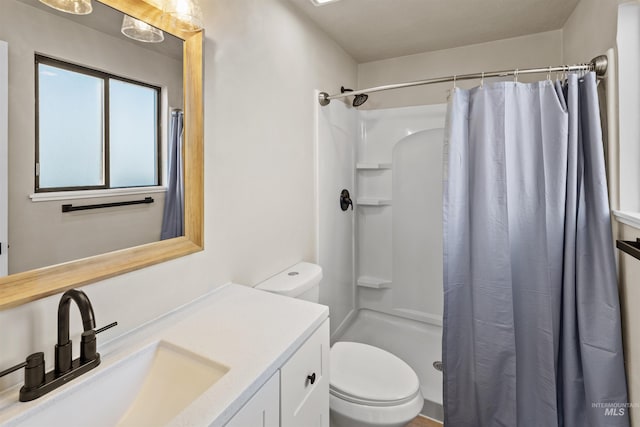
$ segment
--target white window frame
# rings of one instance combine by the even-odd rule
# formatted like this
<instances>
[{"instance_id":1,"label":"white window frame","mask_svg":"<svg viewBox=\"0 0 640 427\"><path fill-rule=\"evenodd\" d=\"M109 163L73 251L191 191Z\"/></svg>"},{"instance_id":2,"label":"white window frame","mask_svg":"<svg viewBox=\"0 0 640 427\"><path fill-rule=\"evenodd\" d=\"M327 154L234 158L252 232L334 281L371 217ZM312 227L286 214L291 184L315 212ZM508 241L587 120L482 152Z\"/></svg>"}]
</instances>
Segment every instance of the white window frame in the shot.
<instances>
[{"instance_id":1,"label":"white window frame","mask_svg":"<svg viewBox=\"0 0 640 427\"><path fill-rule=\"evenodd\" d=\"M640 229L640 3L632 2L618 5L617 61L617 79L618 97L617 108L619 125L618 134L618 192L619 204L618 209L613 211L616 220L627 225Z\"/></svg>"}]
</instances>

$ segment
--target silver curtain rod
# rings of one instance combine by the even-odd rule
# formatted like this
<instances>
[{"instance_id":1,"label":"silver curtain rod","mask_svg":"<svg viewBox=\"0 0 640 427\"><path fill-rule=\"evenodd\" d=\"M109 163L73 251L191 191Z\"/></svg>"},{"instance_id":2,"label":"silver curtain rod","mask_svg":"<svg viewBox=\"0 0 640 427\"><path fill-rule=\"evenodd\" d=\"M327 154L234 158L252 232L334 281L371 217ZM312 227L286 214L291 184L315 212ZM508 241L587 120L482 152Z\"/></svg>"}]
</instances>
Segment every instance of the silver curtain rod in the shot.
<instances>
[{"instance_id":1,"label":"silver curtain rod","mask_svg":"<svg viewBox=\"0 0 640 427\"><path fill-rule=\"evenodd\" d=\"M364 89L331 95L325 92L319 93L318 98L320 105L325 106L329 104L331 100L352 96L394 89L439 83L451 82L496 77L516 76L528 74L562 72L595 71L598 76L604 76L607 70L608 62L608 58L604 55L600 55L593 59L590 63L574 65L564 65L552 67L521 69L457 75L403 83L385 85Z\"/></svg>"}]
</instances>

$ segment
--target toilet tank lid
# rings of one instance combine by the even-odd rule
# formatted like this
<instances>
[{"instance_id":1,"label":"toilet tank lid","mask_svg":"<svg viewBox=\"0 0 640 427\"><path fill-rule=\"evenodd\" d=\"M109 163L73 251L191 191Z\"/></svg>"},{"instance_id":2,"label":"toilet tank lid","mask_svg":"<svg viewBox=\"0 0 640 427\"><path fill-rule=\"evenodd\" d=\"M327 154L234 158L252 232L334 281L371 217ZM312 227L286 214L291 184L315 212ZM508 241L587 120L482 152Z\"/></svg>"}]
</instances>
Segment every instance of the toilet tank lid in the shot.
<instances>
[{"instance_id":1,"label":"toilet tank lid","mask_svg":"<svg viewBox=\"0 0 640 427\"><path fill-rule=\"evenodd\" d=\"M316 264L305 262L301 262L258 284L255 288L270 292L293 297L297 297L317 285L322 278L322 268Z\"/></svg>"}]
</instances>

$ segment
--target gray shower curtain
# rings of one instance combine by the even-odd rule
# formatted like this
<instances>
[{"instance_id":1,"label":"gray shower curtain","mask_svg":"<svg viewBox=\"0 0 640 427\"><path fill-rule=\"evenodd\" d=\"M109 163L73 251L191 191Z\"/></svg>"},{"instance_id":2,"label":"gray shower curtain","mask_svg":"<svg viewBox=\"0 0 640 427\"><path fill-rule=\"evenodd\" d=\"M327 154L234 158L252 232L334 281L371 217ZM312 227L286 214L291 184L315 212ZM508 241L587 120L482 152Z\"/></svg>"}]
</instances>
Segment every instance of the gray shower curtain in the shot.
<instances>
[{"instance_id":1,"label":"gray shower curtain","mask_svg":"<svg viewBox=\"0 0 640 427\"><path fill-rule=\"evenodd\" d=\"M456 89L450 101L447 123L444 199L444 320L443 343L445 426L450 427L555 427L628 426L626 379L624 369L618 296L595 75L590 73L582 77L570 75L565 85L547 80L530 84L500 82L469 90Z\"/></svg>"},{"instance_id":2,"label":"gray shower curtain","mask_svg":"<svg viewBox=\"0 0 640 427\"><path fill-rule=\"evenodd\" d=\"M183 162L183 112L179 110L175 110L171 112L170 124L170 128L168 144L169 159L167 192L165 197L165 201L161 234L161 240L177 237L184 235L184 185Z\"/></svg>"}]
</instances>

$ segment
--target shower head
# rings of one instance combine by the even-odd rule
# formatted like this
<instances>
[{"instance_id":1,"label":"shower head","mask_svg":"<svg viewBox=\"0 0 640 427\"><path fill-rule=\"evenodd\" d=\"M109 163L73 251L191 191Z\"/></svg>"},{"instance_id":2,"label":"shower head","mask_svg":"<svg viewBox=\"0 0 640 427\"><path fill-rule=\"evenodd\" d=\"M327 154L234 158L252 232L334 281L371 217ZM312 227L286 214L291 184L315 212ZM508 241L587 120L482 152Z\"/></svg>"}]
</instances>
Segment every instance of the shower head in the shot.
<instances>
[{"instance_id":1,"label":"shower head","mask_svg":"<svg viewBox=\"0 0 640 427\"><path fill-rule=\"evenodd\" d=\"M359 94L354 97L353 103L353 107L358 107L365 103L367 101L368 97L368 95L366 94Z\"/></svg>"},{"instance_id":2,"label":"shower head","mask_svg":"<svg viewBox=\"0 0 640 427\"><path fill-rule=\"evenodd\" d=\"M353 104L352 102L353 107L358 107L362 105L366 102L368 98L368 94L358 94L354 96ZM353 89L344 88L342 85L341 89L341 93L352 92L353 92Z\"/></svg>"}]
</instances>

